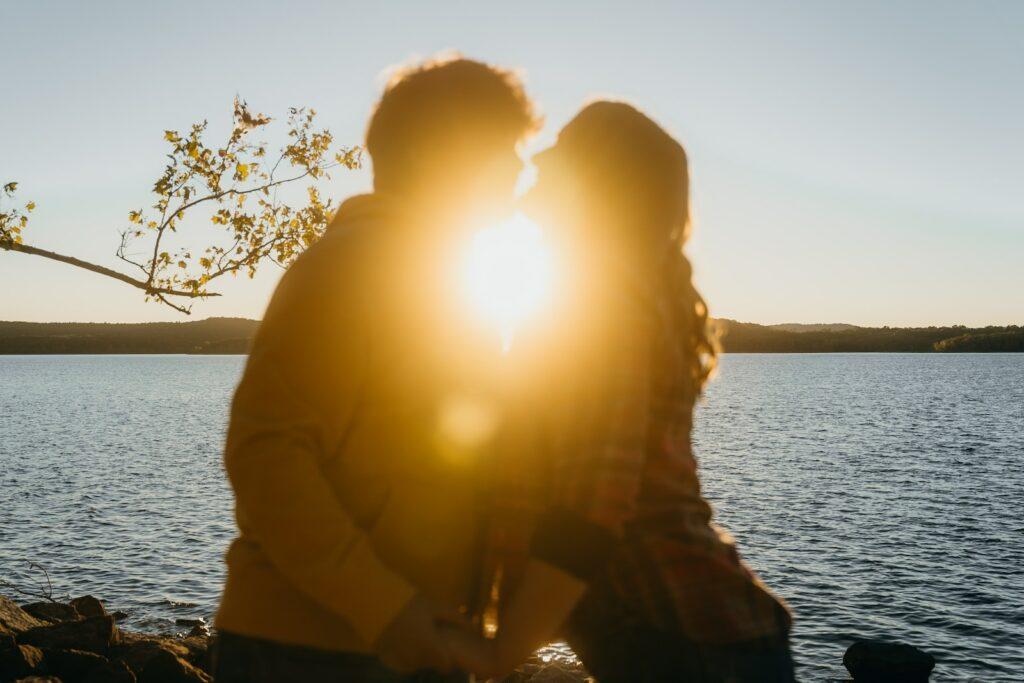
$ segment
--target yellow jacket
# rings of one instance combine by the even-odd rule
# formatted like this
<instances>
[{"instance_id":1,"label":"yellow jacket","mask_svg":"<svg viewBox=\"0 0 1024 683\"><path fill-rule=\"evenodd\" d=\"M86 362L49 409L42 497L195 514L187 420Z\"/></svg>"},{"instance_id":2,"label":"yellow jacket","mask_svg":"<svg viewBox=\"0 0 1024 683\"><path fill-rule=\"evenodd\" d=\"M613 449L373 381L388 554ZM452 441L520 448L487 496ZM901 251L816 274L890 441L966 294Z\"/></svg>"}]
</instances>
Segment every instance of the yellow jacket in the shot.
<instances>
[{"instance_id":1,"label":"yellow jacket","mask_svg":"<svg viewBox=\"0 0 1024 683\"><path fill-rule=\"evenodd\" d=\"M227 579L215 626L244 635L332 650L369 652L375 639L417 591L452 606L466 606L476 592L479 527L476 457L501 415L487 390L488 344L475 345L473 326L460 324L446 272L450 264L430 239L430 226L417 225L377 195L347 200L324 237L298 259L281 280L258 333L232 405L225 455L226 470L235 494L239 534L227 552Z\"/></svg>"}]
</instances>

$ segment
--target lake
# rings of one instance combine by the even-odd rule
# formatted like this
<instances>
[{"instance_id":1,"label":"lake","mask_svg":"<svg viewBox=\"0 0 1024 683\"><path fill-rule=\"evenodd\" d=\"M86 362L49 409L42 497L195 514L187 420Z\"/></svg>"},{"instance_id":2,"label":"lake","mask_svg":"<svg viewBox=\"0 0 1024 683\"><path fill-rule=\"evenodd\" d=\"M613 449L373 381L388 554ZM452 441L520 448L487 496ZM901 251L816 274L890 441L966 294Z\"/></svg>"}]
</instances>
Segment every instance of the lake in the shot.
<instances>
[{"instance_id":1,"label":"lake","mask_svg":"<svg viewBox=\"0 0 1024 683\"><path fill-rule=\"evenodd\" d=\"M1024 354L955 355L855 354L785 355L735 354L725 356L698 414L695 441L707 497L716 505L717 521L738 537L742 555L796 611L794 646L802 680L844 679L842 652L856 638L896 639L918 645L938 657L934 681L1024 681ZM232 502L220 462L229 398L245 359L238 356L0 356L0 578L27 588L44 577L29 561L46 567L57 593L96 594L112 608L128 611L127 627L161 631L176 630L175 619L212 615L223 578L222 554L233 535Z\"/></svg>"}]
</instances>

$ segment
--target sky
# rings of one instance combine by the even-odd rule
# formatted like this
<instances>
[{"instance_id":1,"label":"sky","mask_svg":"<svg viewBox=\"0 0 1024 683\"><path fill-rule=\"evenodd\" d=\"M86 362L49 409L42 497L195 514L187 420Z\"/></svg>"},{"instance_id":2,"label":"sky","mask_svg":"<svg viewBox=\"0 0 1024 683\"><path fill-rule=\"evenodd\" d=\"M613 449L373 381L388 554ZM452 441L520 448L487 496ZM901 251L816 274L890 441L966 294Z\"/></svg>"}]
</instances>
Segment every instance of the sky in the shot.
<instances>
[{"instance_id":1,"label":"sky","mask_svg":"<svg viewBox=\"0 0 1024 683\"><path fill-rule=\"evenodd\" d=\"M1018 2L562 2L338 2L309 0L225 2L0 2L0 48L5 106L0 107L0 182L19 181L19 199L37 203L25 242L117 268L114 253L129 210L153 203L150 189L165 163L163 131L207 118L223 131L236 93L256 110L280 117L291 106L313 106L341 144L358 144L389 68L447 50L521 70L547 124L527 151L543 148L586 99L606 95L627 99L647 111L683 142L691 157L695 227L689 253L713 315L753 322L845 322L864 325L1024 324L1024 3ZM33 256L0 251L0 320L130 322L185 319L122 283ZM253 281L240 277L221 286L224 297L197 304L192 315L260 317L280 273L270 267ZM370 170L337 173L323 190L337 200L370 187Z\"/></svg>"}]
</instances>

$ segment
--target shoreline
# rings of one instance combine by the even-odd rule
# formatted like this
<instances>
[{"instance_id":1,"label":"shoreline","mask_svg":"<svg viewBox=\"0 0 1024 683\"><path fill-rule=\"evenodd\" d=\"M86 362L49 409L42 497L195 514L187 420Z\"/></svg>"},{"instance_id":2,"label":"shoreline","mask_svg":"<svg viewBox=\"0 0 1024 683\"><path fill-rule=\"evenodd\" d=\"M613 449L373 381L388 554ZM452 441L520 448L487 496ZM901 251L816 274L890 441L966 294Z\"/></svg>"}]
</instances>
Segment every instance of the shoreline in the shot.
<instances>
[{"instance_id":1,"label":"shoreline","mask_svg":"<svg viewBox=\"0 0 1024 683\"><path fill-rule=\"evenodd\" d=\"M21 604L0 593L0 683L77 683L213 683L212 647L217 636L204 619L179 619L176 624L189 627L187 633L153 634L123 629L118 624L127 614L117 611L109 612L100 600L90 595L74 598L65 603L41 594L43 600ZM904 683L927 682L935 665L935 657L909 645L872 641L856 641L844 652L843 663L854 681L900 681ZM558 647L546 646L497 683L582 683L593 680L578 661L570 660Z\"/></svg>"},{"instance_id":2,"label":"shoreline","mask_svg":"<svg viewBox=\"0 0 1024 683\"><path fill-rule=\"evenodd\" d=\"M66 603L49 599L21 605L11 598L0 594L0 681L32 680L67 683L78 681L121 683L148 681L167 683L211 683L210 633L204 622L196 622L188 633L181 635L158 635L125 630L118 626L121 613L108 611L100 600L92 596L81 596Z\"/></svg>"}]
</instances>

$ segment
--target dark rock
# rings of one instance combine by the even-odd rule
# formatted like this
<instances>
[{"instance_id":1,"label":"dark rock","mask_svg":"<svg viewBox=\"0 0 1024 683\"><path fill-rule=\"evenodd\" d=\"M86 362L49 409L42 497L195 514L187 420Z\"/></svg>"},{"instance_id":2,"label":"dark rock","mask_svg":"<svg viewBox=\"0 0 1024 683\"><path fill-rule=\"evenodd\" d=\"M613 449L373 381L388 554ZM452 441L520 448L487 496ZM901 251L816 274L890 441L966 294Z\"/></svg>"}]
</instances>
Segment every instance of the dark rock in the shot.
<instances>
[{"instance_id":1,"label":"dark rock","mask_svg":"<svg viewBox=\"0 0 1024 683\"><path fill-rule=\"evenodd\" d=\"M102 667L95 670L88 676L82 680L82 683L137 683L137 679L135 675L123 661L107 661Z\"/></svg>"},{"instance_id":2,"label":"dark rock","mask_svg":"<svg viewBox=\"0 0 1024 683\"><path fill-rule=\"evenodd\" d=\"M123 620L129 616L128 613L120 610L116 610L110 614L117 623Z\"/></svg>"},{"instance_id":3,"label":"dark rock","mask_svg":"<svg viewBox=\"0 0 1024 683\"><path fill-rule=\"evenodd\" d=\"M136 677L124 662L113 661L94 653L80 650L68 649L59 650L45 649L41 652L42 658L41 671L56 676L65 681L84 683L136 683Z\"/></svg>"},{"instance_id":4,"label":"dark rock","mask_svg":"<svg viewBox=\"0 0 1024 683\"><path fill-rule=\"evenodd\" d=\"M139 683L211 683L213 678L181 657L176 656L166 649L161 649L146 663L138 677Z\"/></svg>"},{"instance_id":5,"label":"dark rock","mask_svg":"<svg viewBox=\"0 0 1024 683\"><path fill-rule=\"evenodd\" d=\"M1 595L0 596L0 634L13 635L32 628L44 625L46 622L40 620L27 613L13 601Z\"/></svg>"},{"instance_id":6,"label":"dark rock","mask_svg":"<svg viewBox=\"0 0 1024 683\"><path fill-rule=\"evenodd\" d=\"M0 648L0 680L10 680L40 672L40 665L43 659L43 654L39 649L29 645L16 645L6 648Z\"/></svg>"},{"instance_id":7,"label":"dark rock","mask_svg":"<svg viewBox=\"0 0 1024 683\"><path fill-rule=\"evenodd\" d=\"M71 605L57 602L37 602L28 604L22 606L23 610L33 616L49 623L57 623L65 621L77 620L83 616Z\"/></svg>"},{"instance_id":8,"label":"dark rock","mask_svg":"<svg viewBox=\"0 0 1024 683\"><path fill-rule=\"evenodd\" d=\"M134 633L124 632L121 643L111 649L110 654L111 658L124 661L134 674L142 681L142 673L151 661L166 654L188 661L191 655L189 648L173 639Z\"/></svg>"},{"instance_id":9,"label":"dark rock","mask_svg":"<svg viewBox=\"0 0 1024 683\"><path fill-rule=\"evenodd\" d=\"M57 649L45 648L43 651L45 672L65 680L74 681L79 681L93 673L94 670L101 669L110 664L109 660L102 656L92 652L74 649Z\"/></svg>"},{"instance_id":10,"label":"dark rock","mask_svg":"<svg viewBox=\"0 0 1024 683\"><path fill-rule=\"evenodd\" d=\"M107 613L100 600L90 595L80 597L70 600L70 606L77 610L83 617L94 617L105 616Z\"/></svg>"},{"instance_id":11,"label":"dark rock","mask_svg":"<svg viewBox=\"0 0 1024 683\"><path fill-rule=\"evenodd\" d=\"M22 632L17 638L20 643L58 650L67 649L82 650L105 655L110 647L119 642L120 634L110 615L99 617L92 617L75 621L35 627Z\"/></svg>"},{"instance_id":12,"label":"dark rock","mask_svg":"<svg viewBox=\"0 0 1024 683\"><path fill-rule=\"evenodd\" d=\"M857 641L850 646L844 655L843 660L844 665L857 683L926 683L935 665L934 657L913 646L897 643L888 643L880 641Z\"/></svg>"},{"instance_id":13,"label":"dark rock","mask_svg":"<svg viewBox=\"0 0 1024 683\"><path fill-rule=\"evenodd\" d=\"M201 623L193 626L186 635L188 637L209 637L211 634L209 627L206 623Z\"/></svg>"},{"instance_id":14,"label":"dark rock","mask_svg":"<svg viewBox=\"0 0 1024 683\"><path fill-rule=\"evenodd\" d=\"M178 644L186 648L188 652L186 660L193 665L209 673L212 673L212 667L210 659L211 647L211 638L207 635L190 635L177 641Z\"/></svg>"},{"instance_id":15,"label":"dark rock","mask_svg":"<svg viewBox=\"0 0 1024 683\"><path fill-rule=\"evenodd\" d=\"M35 675L19 679L14 683L62 683L61 679L53 676L33 676Z\"/></svg>"}]
</instances>

